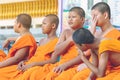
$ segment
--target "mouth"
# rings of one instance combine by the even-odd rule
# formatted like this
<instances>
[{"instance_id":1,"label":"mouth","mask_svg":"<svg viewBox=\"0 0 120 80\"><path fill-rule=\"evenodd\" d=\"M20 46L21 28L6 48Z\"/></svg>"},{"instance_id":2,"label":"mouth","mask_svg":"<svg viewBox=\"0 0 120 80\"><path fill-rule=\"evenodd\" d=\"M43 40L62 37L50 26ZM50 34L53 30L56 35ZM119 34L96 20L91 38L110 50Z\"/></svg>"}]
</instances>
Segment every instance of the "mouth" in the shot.
<instances>
[{"instance_id":1,"label":"mouth","mask_svg":"<svg viewBox=\"0 0 120 80\"><path fill-rule=\"evenodd\" d=\"M71 25L74 23L70 22L67 24Z\"/></svg>"}]
</instances>

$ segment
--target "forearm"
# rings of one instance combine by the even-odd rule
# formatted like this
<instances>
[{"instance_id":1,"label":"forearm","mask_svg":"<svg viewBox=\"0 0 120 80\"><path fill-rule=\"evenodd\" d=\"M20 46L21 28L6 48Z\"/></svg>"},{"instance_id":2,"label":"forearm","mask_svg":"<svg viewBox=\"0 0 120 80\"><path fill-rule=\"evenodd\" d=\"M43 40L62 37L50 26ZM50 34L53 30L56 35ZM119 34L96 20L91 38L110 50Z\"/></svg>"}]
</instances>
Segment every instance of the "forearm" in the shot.
<instances>
[{"instance_id":1,"label":"forearm","mask_svg":"<svg viewBox=\"0 0 120 80\"><path fill-rule=\"evenodd\" d=\"M66 66L66 68L73 67L71 66L77 65L81 63L82 63L82 61L79 55L78 56L71 60L63 64L67 65Z\"/></svg>"},{"instance_id":2,"label":"forearm","mask_svg":"<svg viewBox=\"0 0 120 80\"><path fill-rule=\"evenodd\" d=\"M88 77L88 80L90 79L91 80L96 80L96 75L92 72L91 72Z\"/></svg>"},{"instance_id":3,"label":"forearm","mask_svg":"<svg viewBox=\"0 0 120 80\"><path fill-rule=\"evenodd\" d=\"M46 64L52 63L53 64L57 62L58 56L57 54L53 53L50 59L48 60L37 62L35 62L31 65L34 66L42 66Z\"/></svg>"},{"instance_id":4,"label":"forearm","mask_svg":"<svg viewBox=\"0 0 120 80\"><path fill-rule=\"evenodd\" d=\"M66 40L66 41L60 43L56 45L55 50L56 53L60 55L67 51L68 47L69 48L72 41L70 41Z\"/></svg>"},{"instance_id":5,"label":"forearm","mask_svg":"<svg viewBox=\"0 0 120 80\"><path fill-rule=\"evenodd\" d=\"M0 63L0 67L3 67L15 64L19 62L20 60L13 57L9 58L1 62Z\"/></svg>"},{"instance_id":6,"label":"forearm","mask_svg":"<svg viewBox=\"0 0 120 80\"><path fill-rule=\"evenodd\" d=\"M98 67L93 64L90 62L89 62L88 58L87 60L85 56L82 56L81 58L83 62L87 65L90 70L97 75L98 73L99 75L99 72Z\"/></svg>"},{"instance_id":7,"label":"forearm","mask_svg":"<svg viewBox=\"0 0 120 80\"><path fill-rule=\"evenodd\" d=\"M99 62L97 53L94 51L93 50L91 54L92 60L92 64L96 66L98 66L98 64Z\"/></svg>"}]
</instances>

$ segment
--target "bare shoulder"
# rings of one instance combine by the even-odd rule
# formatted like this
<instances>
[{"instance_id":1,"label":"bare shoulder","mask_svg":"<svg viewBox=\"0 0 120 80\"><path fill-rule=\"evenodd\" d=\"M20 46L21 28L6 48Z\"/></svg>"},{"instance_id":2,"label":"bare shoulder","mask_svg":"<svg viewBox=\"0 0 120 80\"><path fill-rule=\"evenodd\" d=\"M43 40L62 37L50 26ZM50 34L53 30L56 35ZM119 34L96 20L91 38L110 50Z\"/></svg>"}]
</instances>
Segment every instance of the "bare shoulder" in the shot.
<instances>
[{"instance_id":1,"label":"bare shoulder","mask_svg":"<svg viewBox=\"0 0 120 80\"><path fill-rule=\"evenodd\" d=\"M72 36L73 32L71 29L66 29L65 32L66 39L67 38L69 37Z\"/></svg>"},{"instance_id":2,"label":"bare shoulder","mask_svg":"<svg viewBox=\"0 0 120 80\"><path fill-rule=\"evenodd\" d=\"M58 44L65 41L69 36L72 36L69 34L72 34L72 30L70 29L65 29L61 34L59 39Z\"/></svg>"}]
</instances>

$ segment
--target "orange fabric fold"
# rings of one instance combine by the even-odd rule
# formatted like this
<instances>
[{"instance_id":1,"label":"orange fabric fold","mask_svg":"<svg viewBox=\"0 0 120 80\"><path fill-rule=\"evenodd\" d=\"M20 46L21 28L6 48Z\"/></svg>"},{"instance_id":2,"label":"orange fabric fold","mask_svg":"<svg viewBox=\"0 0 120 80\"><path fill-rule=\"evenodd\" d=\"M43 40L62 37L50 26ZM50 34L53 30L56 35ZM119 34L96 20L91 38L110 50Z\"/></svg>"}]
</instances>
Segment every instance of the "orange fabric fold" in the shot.
<instances>
[{"instance_id":1,"label":"orange fabric fold","mask_svg":"<svg viewBox=\"0 0 120 80\"><path fill-rule=\"evenodd\" d=\"M4 60L14 56L17 50L21 49L21 48L29 46L30 47L29 51L28 55L29 53L28 59L32 57L34 54L36 50L37 44L36 46L36 42L33 36L29 34L28 34L21 36L13 45L10 49L7 55L6 55L7 56L2 59ZM0 55L5 55L4 53L0 53Z\"/></svg>"},{"instance_id":2,"label":"orange fabric fold","mask_svg":"<svg viewBox=\"0 0 120 80\"><path fill-rule=\"evenodd\" d=\"M119 40L111 39L109 40L104 40L100 43L99 48L99 54L101 54L105 51L109 51L107 50L115 52L120 52L120 41Z\"/></svg>"},{"instance_id":3,"label":"orange fabric fold","mask_svg":"<svg viewBox=\"0 0 120 80\"><path fill-rule=\"evenodd\" d=\"M37 51L36 49L35 55L30 58L30 60L27 60L29 61L25 64L33 63L31 62L46 60L50 58L50 55L47 54L51 54L52 51L53 53L56 44L58 40L58 38L56 38L50 41L44 45L38 46ZM0 75L1 73L0 78L2 80L17 80L19 76L20 76L24 73L18 70L17 69L17 65L12 65L14 66L10 66L3 68L0 69Z\"/></svg>"},{"instance_id":4,"label":"orange fabric fold","mask_svg":"<svg viewBox=\"0 0 120 80\"><path fill-rule=\"evenodd\" d=\"M6 55L3 50L0 50L0 61L5 60L3 59L7 56Z\"/></svg>"},{"instance_id":5,"label":"orange fabric fold","mask_svg":"<svg viewBox=\"0 0 120 80\"><path fill-rule=\"evenodd\" d=\"M120 38L120 31L116 29L113 29L107 33L104 37L105 38L109 38L116 39Z\"/></svg>"},{"instance_id":6,"label":"orange fabric fold","mask_svg":"<svg viewBox=\"0 0 120 80\"><path fill-rule=\"evenodd\" d=\"M52 52L54 52L54 49L58 40L58 38L56 38L43 45L40 45L37 49L34 56L25 64L28 64L32 62L37 62L46 60L50 59Z\"/></svg>"},{"instance_id":7,"label":"orange fabric fold","mask_svg":"<svg viewBox=\"0 0 120 80\"><path fill-rule=\"evenodd\" d=\"M117 53L120 53L120 41L119 40L111 39L110 40L104 40L100 43L100 45L99 45L100 48L99 48L99 55L102 54L103 52L105 52L105 51L112 51L112 52L117 52ZM106 76L101 78L97 78L97 80L119 80L119 79L117 79L117 77L116 77L117 74L120 73L120 66L114 67L112 65L108 64L108 66L107 65ZM115 77L116 77L116 78ZM114 78L115 78L115 79Z\"/></svg>"}]
</instances>

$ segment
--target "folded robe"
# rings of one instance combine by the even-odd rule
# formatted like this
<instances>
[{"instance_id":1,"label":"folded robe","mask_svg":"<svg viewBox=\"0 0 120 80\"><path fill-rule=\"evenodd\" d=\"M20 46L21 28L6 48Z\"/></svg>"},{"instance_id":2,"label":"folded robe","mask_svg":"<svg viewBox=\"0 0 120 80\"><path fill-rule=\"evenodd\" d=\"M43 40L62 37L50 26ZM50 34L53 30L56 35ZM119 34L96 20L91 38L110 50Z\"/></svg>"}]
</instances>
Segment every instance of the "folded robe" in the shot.
<instances>
[{"instance_id":1,"label":"folded robe","mask_svg":"<svg viewBox=\"0 0 120 80\"><path fill-rule=\"evenodd\" d=\"M100 43L99 48L100 46L99 51L99 55L100 55L106 51L112 51L114 55L114 52L119 53L120 53L120 41L118 40L112 39L108 39L110 40L104 40ZM105 77L99 78L96 79L99 80L115 80L114 77L115 79L116 75L118 75L119 72L120 74L120 66L114 67L110 64L108 63ZM120 79L120 78L118 79L116 78L116 80L118 80Z\"/></svg>"},{"instance_id":2,"label":"folded robe","mask_svg":"<svg viewBox=\"0 0 120 80\"><path fill-rule=\"evenodd\" d=\"M26 53L29 55L28 58L29 59L33 56L36 50L37 44L36 46L36 42L34 38L31 34L26 34L18 38L14 44L12 46L9 51L7 55L2 51L0 51L0 60L2 61L14 56L16 52L16 51L20 49L28 46L29 48L30 46L29 53Z\"/></svg>"},{"instance_id":3,"label":"folded robe","mask_svg":"<svg viewBox=\"0 0 120 80\"><path fill-rule=\"evenodd\" d=\"M63 63L72 59L78 55L78 53L75 45L73 44L68 48L70 49L66 49L68 50L61 56L60 61L54 64L47 64L42 67L43 66L40 66L34 67L28 70L18 79L15 80L40 80L38 79L43 80L45 80L46 74L51 74L51 73L53 70L53 68Z\"/></svg>"}]
</instances>

